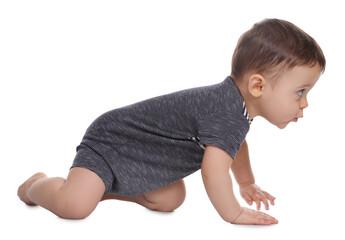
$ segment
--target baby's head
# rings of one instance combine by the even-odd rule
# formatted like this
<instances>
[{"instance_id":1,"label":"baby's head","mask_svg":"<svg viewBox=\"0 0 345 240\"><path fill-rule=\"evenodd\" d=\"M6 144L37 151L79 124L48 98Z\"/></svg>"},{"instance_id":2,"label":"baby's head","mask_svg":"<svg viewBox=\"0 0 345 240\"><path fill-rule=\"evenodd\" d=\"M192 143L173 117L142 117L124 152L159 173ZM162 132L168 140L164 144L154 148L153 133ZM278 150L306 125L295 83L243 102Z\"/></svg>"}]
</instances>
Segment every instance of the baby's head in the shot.
<instances>
[{"instance_id":1,"label":"baby's head","mask_svg":"<svg viewBox=\"0 0 345 240\"><path fill-rule=\"evenodd\" d=\"M315 40L298 27L287 21L276 19L267 19L256 24L248 31L243 34L239 40L233 55L231 76L239 88L245 100L249 114L253 117L260 115L272 123L280 128L284 128L289 122L294 121L303 116L303 109L308 106L306 95L314 85L324 71L326 63L325 58L321 49Z\"/></svg>"}]
</instances>

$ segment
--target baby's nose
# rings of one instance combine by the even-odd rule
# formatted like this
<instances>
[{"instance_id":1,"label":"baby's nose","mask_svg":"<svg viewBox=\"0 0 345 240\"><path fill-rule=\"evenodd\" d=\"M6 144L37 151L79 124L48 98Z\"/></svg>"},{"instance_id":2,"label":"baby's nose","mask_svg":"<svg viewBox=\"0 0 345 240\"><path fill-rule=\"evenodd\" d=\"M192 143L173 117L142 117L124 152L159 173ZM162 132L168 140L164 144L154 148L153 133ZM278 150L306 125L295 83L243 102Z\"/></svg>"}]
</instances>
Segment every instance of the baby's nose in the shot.
<instances>
[{"instance_id":1,"label":"baby's nose","mask_svg":"<svg viewBox=\"0 0 345 240\"><path fill-rule=\"evenodd\" d=\"M304 109L304 108L308 107L308 103L307 99L305 99L301 101L300 105L300 109Z\"/></svg>"}]
</instances>

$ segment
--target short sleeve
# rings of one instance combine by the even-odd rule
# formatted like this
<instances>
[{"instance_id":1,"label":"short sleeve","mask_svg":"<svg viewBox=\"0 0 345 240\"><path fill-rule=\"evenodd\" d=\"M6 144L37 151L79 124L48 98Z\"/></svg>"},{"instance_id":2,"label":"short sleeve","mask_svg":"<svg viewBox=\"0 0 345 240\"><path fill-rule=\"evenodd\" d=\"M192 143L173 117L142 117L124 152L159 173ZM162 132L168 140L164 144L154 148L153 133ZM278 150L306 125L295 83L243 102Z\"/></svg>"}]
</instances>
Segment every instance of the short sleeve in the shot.
<instances>
[{"instance_id":1,"label":"short sleeve","mask_svg":"<svg viewBox=\"0 0 345 240\"><path fill-rule=\"evenodd\" d=\"M250 127L249 123L243 115L239 113L219 112L205 116L197 120L198 134L199 139L201 144L208 145L213 145L219 147L225 151L235 160L236 155L242 144L248 132Z\"/></svg>"}]
</instances>

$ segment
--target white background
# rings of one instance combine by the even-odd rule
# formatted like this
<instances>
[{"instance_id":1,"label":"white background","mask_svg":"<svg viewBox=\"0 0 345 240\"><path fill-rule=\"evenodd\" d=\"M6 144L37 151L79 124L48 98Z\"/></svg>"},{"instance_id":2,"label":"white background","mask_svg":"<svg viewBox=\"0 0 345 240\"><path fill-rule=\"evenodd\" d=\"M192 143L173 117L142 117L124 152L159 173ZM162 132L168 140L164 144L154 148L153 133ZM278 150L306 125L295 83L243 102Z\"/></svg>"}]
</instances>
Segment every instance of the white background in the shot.
<instances>
[{"instance_id":1,"label":"white background","mask_svg":"<svg viewBox=\"0 0 345 240\"><path fill-rule=\"evenodd\" d=\"M0 2L0 32L1 176L1 239L73 239L102 239L189 239L296 239L322 237L330 239L344 239L344 178L344 81L344 16L340 1L186 1L75 1L71 0L49 1L19 1L13 0ZM257 184L277 198L276 203L268 212L280 221L278 225L267 227L230 225L224 222L217 214L207 197L200 176L200 171L186 178L187 196L185 203L173 213L166 214L150 211L134 204L117 201L102 202L89 218L76 221L61 219L39 207L28 207L16 198L17 187L35 172L44 171L50 176L66 176L75 155L75 149L89 124L103 112L152 97L184 89L218 83L230 74L232 54L239 36L257 22L265 18L279 18L291 21L303 29L317 40L323 50L327 60L326 71L309 95L309 107L305 112L305 118L281 131L261 118L256 118L247 137L254 172ZM241 200L235 185L235 190L242 204L247 205Z\"/></svg>"}]
</instances>

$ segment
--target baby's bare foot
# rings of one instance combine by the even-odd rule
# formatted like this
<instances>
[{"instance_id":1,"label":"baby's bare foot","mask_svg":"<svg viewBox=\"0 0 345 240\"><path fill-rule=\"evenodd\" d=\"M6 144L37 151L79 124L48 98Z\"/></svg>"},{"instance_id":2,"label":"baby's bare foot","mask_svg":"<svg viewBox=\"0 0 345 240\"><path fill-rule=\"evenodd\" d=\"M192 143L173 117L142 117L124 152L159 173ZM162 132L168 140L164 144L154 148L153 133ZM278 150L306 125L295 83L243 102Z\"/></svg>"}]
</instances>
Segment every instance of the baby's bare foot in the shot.
<instances>
[{"instance_id":1,"label":"baby's bare foot","mask_svg":"<svg viewBox=\"0 0 345 240\"><path fill-rule=\"evenodd\" d=\"M25 203L32 206L36 205L34 202L30 201L30 200L27 195L27 190L33 183L42 178L47 178L46 174L40 172L38 173L37 173L32 176L21 185L19 186L17 194L20 199Z\"/></svg>"}]
</instances>

